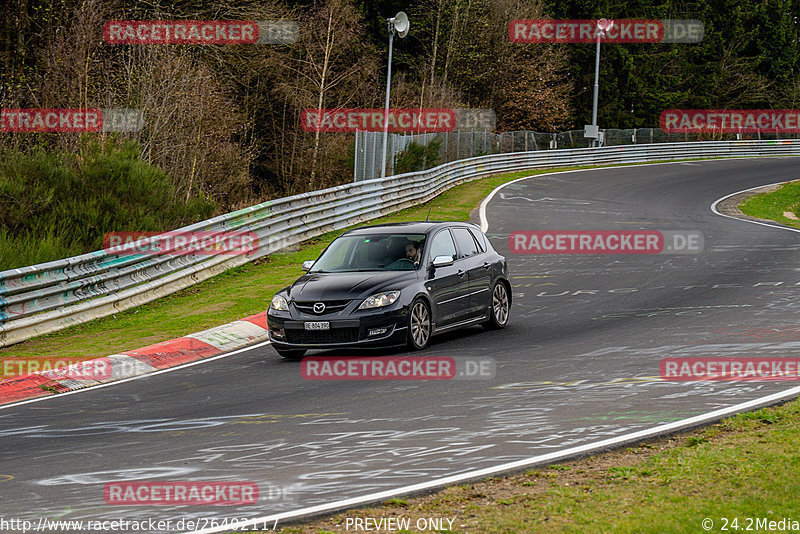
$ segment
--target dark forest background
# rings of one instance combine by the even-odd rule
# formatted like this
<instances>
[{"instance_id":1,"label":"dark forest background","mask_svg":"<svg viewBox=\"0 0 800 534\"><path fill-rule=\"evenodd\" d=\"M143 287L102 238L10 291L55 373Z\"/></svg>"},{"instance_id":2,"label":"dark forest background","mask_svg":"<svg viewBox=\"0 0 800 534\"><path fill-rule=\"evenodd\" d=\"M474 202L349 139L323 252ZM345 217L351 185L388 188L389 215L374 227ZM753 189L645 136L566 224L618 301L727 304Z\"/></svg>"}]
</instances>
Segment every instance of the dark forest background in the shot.
<instances>
[{"instance_id":1,"label":"dark forest background","mask_svg":"<svg viewBox=\"0 0 800 534\"><path fill-rule=\"evenodd\" d=\"M404 9L412 20L409 37L396 40L391 103L393 107L474 107L495 109L499 131L519 130L556 131L580 127L590 121L594 60L593 44L512 44L507 37L508 22L520 18L692 18L705 22L705 39L699 44L615 44L602 48L599 122L606 128L654 127L665 108L800 108L799 0L700 0L696 1L528 0L247 0L225 1L191 0L106 1L92 0L5 0L0 21L0 103L4 108L127 107L143 110L147 124L139 133L126 135L138 144L141 160L164 171L173 185L164 193L187 204L200 197L223 212L272 198L351 181L353 135L306 133L299 126L299 112L306 107L382 107L388 42L385 19ZM292 45L107 45L102 40L102 25L109 19L292 19L300 23L300 39ZM87 141L74 134L2 134L0 148L21 151L39 148L78 154Z\"/></svg>"}]
</instances>

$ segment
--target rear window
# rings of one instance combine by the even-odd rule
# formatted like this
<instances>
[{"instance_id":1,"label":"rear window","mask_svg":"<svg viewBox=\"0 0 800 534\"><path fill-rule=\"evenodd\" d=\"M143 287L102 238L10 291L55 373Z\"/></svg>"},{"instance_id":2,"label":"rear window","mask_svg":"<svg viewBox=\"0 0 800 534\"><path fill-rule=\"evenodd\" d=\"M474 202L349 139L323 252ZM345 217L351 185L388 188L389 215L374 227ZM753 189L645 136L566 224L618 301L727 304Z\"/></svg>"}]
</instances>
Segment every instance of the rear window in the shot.
<instances>
[{"instance_id":1,"label":"rear window","mask_svg":"<svg viewBox=\"0 0 800 534\"><path fill-rule=\"evenodd\" d=\"M465 228L453 228L453 233L459 249L459 258L464 258L472 256L478 253L479 249L477 244L471 233Z\"/></svg>"},{"instance_id":2,"label":"rear window","mask_svg":"<svg viewBox=\"0 0 800 534\"><path fill-rule=\"evenodd\" d=\"M476 241L481 252L485 252L486 248L485 237L482 232L472 228L469 228L470 233L472 234Z\"/></svg>"}]
</instances>

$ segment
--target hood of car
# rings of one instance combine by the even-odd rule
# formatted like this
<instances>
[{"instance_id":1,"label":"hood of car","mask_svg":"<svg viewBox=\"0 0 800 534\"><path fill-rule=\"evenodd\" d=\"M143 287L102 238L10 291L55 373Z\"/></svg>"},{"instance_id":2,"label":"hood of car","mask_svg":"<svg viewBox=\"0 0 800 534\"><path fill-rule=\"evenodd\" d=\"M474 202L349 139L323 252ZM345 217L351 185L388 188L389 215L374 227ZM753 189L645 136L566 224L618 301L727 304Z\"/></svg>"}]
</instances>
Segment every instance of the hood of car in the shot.
<instances>
[{"instance_id":1,"label":"hood of car","mask_svg":"<svg viewBox=\"0 0 800 534\"><path fill-rule=\"evenodd\" d=\"M402 289L417 279L417 271L375 271L371 272L317 273L310 273L303 276L296 281L288 289L289 298L299 301L345 300L365 298L377 292L388 290Z\"/></svg>"}]
</instances>

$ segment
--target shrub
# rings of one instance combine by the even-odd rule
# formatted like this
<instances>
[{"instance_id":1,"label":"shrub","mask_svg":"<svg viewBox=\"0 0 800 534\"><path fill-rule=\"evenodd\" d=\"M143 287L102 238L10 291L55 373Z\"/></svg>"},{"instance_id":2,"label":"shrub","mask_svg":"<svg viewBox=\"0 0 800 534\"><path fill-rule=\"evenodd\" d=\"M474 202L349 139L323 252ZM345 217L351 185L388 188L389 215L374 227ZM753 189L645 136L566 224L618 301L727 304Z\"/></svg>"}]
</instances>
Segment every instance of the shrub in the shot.
<instances>
[{"instance_id":1,"label":"shrub","mask_svg":"<svg viewBox=\"0 0 800 534\"><path fill-rule=\"evenodd\" d=\"M213 202L199 196L185 201L178 197L174 184L164 172L139 159L140 146L134 141L121 141L111 138L101 141L83 140L79 153L47 151L40 147L23 152L7 149L0 152L0 270L55 260L102 248L103 234L112 231L165 231L210 217L216 208Z\"/></svg>"},{"instance_id":2,"label":"shrub","mask_svg":"<svg viewBox=\"0 0 800 534\"><path fill-rule=\"evenodd\" d=\"M439 162L440 154L441 139L436 137L426 145L419 144L414 141L410 142L406 148L395 157L395 166L394 170L395 174L400 174L428 169L436 166Z\"/></svg>"}]
</instances>

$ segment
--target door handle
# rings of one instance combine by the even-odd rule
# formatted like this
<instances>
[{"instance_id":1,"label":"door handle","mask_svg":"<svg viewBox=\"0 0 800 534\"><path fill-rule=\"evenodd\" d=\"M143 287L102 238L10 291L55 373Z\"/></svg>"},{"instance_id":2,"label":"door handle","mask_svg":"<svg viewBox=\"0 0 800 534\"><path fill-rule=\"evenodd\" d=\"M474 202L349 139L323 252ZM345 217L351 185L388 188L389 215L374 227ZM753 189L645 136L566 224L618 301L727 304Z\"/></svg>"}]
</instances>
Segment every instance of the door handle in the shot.
<instances>
[{"instance_id":1,"label":"door handle","mask_svg":"<svg viewBox=\"0 0 800 534\"><path fill-rule=\"evenodd\" d=\"M467 274L466 271L460 269L457 271L457 275L461 278L462 278Z\"/></svg>"}]
</instances>

